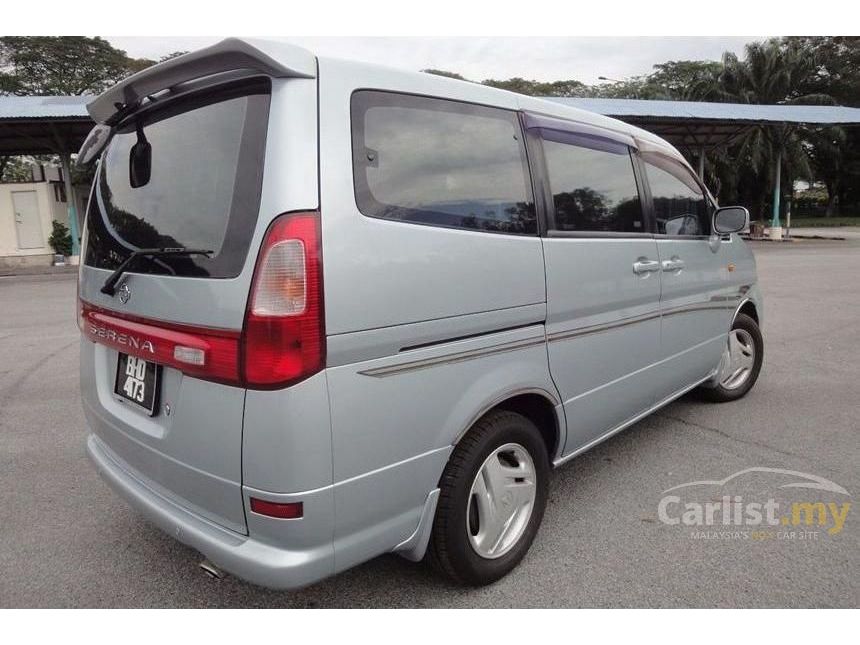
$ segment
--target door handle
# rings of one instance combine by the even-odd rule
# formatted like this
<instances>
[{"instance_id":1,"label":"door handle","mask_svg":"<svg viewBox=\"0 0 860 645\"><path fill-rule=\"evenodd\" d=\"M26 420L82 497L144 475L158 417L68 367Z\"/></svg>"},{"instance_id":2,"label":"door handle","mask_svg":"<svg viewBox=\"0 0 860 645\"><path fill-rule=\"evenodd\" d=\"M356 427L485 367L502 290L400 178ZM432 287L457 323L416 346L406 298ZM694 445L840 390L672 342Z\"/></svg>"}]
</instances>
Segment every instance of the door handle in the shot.
<instances>
[{"instance_id":1,"label":"door handle","mask_svg":"<svg viewBox=\"0 0 860 645\"><path fill-rule=\"evenodd\" d=\"M670 259L662 261L662 267L664 271L679 271L684 268L685 265L683 260L675 256Z\"/></svg>"},{"instance_id":2,"label":"door handle","mask_svg":"<svg viewBox=\"0 0 860 645\"><path fill-rule=\"evenodd\" d=\"M635 274L640 275L658 271L660 270L660 262L655 260L639 259L633 263L633 270Z\"/></svg>"}]
</instances>

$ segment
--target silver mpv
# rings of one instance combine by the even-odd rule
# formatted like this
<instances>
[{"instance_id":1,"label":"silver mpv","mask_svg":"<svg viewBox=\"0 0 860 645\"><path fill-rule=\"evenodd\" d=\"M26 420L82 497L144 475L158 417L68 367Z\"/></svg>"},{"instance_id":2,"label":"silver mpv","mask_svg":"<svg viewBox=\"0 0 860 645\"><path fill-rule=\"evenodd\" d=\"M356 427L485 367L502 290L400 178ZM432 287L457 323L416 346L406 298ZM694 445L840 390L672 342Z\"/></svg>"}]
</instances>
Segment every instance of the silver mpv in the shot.
<instances>
[{"instance_id":1,"label":"silver mpv","mask_svg":"<svg viewBox=\"0 0 860 645\"><path fill-rule=\"evenodd\" d=\"M720 208L675 148L650 133L609 118L468 82L320 57L284 43L231 39L145 70L112 87L88 105L97 125L82 149L78 162L98 161L85 224L79 284L82 400L89 426L88 453L105 480L144 516L227 572L275 589L307 585L386 552L429 561L457 581L474 585L492 582L512 570L528 550L545 512L549 471L694 388L713 401L737 400L755 384L762 362L762 303L752 254L736 233L748 226L745 208Z\"/></svg>"}]
</instances>

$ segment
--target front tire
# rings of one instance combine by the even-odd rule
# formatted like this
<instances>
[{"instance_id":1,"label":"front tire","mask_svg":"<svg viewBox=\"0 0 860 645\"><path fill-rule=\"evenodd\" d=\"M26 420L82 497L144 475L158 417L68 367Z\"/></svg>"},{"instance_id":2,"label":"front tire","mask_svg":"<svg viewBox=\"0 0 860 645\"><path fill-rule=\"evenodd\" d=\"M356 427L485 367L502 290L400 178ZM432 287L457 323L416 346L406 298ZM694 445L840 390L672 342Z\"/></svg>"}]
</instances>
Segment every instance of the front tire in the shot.
<instances>
[{"instance_id":1,"label":"front tire","mask_svg":"<svg viewBox=\"0 0 860 645\"><path fill-rule=\"evenodd\" d=\"M705 399L714 402L727 402L739 399L746 395L756 382L760 372L764 350L763 339L758 325L754 319L745 314L737 314L729 335L721 362L716 386L700 387L700 392Z\"/></svg>"},{"instance_id":2,"label":"front tire","mask_svg":"<svg viewBox=\"0 0 860 645\"><path fill-rule=\"evenodd\" d=\"M496 409L479 420L455 448L440 481L440 494L428 556L435 567L456 582L476 586L489 584L499 579L516 567L528 550L539 528L546 505L550 467L546 447L540 432L530 420L515 412Z\"/></svg>"}]
</instances>

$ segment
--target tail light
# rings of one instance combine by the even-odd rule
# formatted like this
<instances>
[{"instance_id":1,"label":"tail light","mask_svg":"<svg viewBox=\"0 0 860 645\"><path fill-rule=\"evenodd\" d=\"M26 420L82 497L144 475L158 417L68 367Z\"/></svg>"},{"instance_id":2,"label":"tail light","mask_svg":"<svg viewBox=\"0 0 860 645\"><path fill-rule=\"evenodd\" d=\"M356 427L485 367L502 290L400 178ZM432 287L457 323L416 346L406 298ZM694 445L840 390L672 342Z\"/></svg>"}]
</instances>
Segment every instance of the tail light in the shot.
<instances>
[{"instance_id":1,"label":"tail light","mask_svg":"<svg viewBox=\"0 0 860 645\"><path fill-rule=\"evenodd\" d=\"M323 368L325 354L325 340L322 304L322 272L320 248L320 222L318 212L284 214L274 221L268 230L259 255L247 308L242 340L242 371L244 380L249 387L266 388L283 387L308 377Z\"/></svg>"},{"instance_id":2,"label":"tail light","mask_svg":"<svg viewBox=\"0 0 860 645\"><path fill-rule=\"evenodd\" d=\"M325 359L325 337L322 298L321 240L319 215L316 211L281 215L270 225L260 251L247 306L243 330L225 330L156 321L100 308L79 299L78 321L84 335L92 341L109 346L119 351L177 369L186 374L207 380L259 389L275 389L288 386L315 374L323 368Z\"/></svg>"}]
</instances>

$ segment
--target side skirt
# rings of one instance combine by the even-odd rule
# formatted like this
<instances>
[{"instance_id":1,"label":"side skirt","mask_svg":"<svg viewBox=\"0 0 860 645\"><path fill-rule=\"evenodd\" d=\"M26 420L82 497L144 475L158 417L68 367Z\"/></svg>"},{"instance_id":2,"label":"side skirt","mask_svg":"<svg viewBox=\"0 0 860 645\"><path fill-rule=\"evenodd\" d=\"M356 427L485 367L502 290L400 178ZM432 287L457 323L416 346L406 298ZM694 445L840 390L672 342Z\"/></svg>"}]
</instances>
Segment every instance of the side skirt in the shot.
<instances>
[{"instance_id":1,"label":"side skirt","mask_svg":"<svg viewBox=\"0 0 860 645\"><path fill-rule=\"evenodd\" d=\"M709 374L708 376L671 394L653 406L638 414L593 440L580 447L569 454L559 458L553 462L553 467L558 467L618 433L683 395L702 384L714 378L714 374Z\"/></svg>"}]
</instances>

